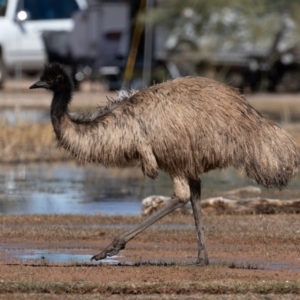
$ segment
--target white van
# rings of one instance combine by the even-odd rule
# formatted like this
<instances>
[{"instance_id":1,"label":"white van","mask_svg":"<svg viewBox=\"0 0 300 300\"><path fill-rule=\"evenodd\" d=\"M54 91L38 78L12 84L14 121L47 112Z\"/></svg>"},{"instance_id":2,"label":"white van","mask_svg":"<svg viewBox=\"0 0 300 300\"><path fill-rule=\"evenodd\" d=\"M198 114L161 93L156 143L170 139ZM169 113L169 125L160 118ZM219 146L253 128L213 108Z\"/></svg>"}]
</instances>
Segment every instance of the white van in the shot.
<instances>
[{"instance_id":1,"label":"white van","mask_svg":"<svg viewBox=\"0 0 300 300\"><path fill-rule=\"evenodd\" d=\"M73 27L72 15L75 11L84 9L88 6L85 0L0 0L0 87L2 87L7 73L12 73L16 71L23 71L28 73L32 73L40 71L47 60L47 55L41 34L45 30L71 31Z\"/></svg>"}]
</instances>

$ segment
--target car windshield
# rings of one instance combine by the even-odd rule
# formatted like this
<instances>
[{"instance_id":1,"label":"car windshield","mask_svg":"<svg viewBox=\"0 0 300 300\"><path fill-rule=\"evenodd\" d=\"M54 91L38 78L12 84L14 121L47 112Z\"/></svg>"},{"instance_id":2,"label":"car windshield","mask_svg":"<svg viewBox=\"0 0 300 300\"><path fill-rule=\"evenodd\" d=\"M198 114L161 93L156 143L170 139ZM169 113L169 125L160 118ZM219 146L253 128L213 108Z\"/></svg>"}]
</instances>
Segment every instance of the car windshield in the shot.
<instances>
[{"instance_id":1,"label":"car windshield","mask_svg":"<svg viewBox=\"0 0 300 300\"><path fill-rule=\"evenodd\" d=\"M79 9L79 8L75 0L20 0L18 4L18 12L25 11L28 16L28 19L33 20L41 20L56 19L60 19L71 18L72 14Z\"/></svg>"},{"instance_id":2,"label":"car windshield","mask_svg":"<svg viewBox=\"0 0 300 300\"><path fill-rule=\"evenodd\" d=\"M7 0L0 0L0 16L4 16L6 11L7 4Z\"/></svg>"}]
</instances>

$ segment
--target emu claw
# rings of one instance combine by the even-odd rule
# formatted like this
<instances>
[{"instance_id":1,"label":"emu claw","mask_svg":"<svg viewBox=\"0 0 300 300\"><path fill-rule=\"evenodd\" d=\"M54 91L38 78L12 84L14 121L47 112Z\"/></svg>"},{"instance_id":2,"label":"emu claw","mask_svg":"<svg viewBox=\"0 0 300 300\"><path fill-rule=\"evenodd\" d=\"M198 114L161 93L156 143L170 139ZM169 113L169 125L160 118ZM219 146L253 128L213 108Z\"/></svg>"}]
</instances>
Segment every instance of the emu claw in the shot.
<instances>
[{"instance_id":1,"label":"emu claw","mask_svg":"<svg viewBox=\"0 0 300 300\"><path fill-rule=\"evenodd\" d=\"M115 255L121 250L125 248L126 244L126 243L124 240L119 238L115 238L114 241L101 252L99 254L92 256L91 261L96 260L96 261L104 259L107 257L110 257Z\"/></svg>"},{"instance_id":2,"label":"emu claw","mask_svg":"<svg viewBox=\"0 0 300 300\"><path fill-rule=\"evenodd\" d=\"M91 259L91 261L96 260L96 261L101 260L107 257L107 251L105 250L100 253L91 257L90 261Z\"/></svg>"}]
</instances>

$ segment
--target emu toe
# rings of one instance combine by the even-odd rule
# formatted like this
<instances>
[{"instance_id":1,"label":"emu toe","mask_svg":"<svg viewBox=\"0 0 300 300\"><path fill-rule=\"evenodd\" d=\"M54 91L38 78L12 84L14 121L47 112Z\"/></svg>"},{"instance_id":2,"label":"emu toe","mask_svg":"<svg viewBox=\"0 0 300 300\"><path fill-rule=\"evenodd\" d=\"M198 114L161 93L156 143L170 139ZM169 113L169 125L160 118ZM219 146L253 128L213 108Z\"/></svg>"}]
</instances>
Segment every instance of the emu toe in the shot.
<instances>
[{"instance_id":1,"label":"emu toe","mask_svg":"<svg viewBox=\"0 0 300 300\"><path fill-rule=\"evenodd\" d=\"M107 257L110 257L115 255L121 250L125 248L126 244L126 243L123 239L115 238L112 243L108 246L101 252L99 254L95 255L91 258L91 261L96 260L96 261L104 259Z\"/></svg>"}]
</instances>

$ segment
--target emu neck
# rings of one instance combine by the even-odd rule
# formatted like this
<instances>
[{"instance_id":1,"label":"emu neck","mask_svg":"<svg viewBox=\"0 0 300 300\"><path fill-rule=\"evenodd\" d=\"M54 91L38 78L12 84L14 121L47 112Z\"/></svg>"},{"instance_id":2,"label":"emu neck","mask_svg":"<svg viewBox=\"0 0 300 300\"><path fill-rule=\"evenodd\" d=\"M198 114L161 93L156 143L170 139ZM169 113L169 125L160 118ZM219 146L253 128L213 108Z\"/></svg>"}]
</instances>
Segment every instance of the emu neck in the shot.
<instances>
[{"instance_id":1,"label":"emu neck","mask_svg":"<svg viewBox=\"0 0 300 300\"><path fill-rule=\"evenodd\" d=\"M55 133L58 139L62 138L61 137L61 124L64 117L68 117L68 106L72 99L72 91L67 90L63 92L54 92L53 100L52 100L50 113L51 115L51 119Z\"/></svg>"}]
</instances>

